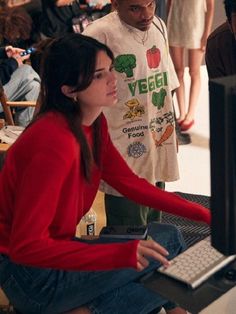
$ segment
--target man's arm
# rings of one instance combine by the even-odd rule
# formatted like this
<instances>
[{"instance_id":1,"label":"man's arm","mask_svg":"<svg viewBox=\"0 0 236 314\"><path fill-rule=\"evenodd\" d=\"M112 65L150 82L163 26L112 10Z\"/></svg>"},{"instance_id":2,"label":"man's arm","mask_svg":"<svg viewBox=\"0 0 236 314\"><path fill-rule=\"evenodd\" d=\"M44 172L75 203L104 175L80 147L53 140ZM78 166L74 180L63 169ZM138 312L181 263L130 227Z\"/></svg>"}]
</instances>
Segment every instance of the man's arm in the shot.
<instances>
[{"instance_id":1,"label":"man's arm","mask_svg":"<svg viewBox=\"0 0 236 314\"><path fill-rule=\"evenodd\" d=\"M224 76L224 74L220 68L219 67L219 63L217 66L217 61L215 57L216 57L216 51L212 51L211 47L208 42L206 47L206 51L205 58L207 70L209 78L210 79L218 77Z\"/></svg>"},{"instance_id":2,"label":"man's arm","mask_svg":"<svg viewBox=\"0 0 236 314\"><path fill-rule=\"evenodd\" d=\"M8 58L8 56L6 52L6 48L4 47L0 47L0 59L2 59L0 62L0 78L2 85L5 85L10 79L13 72L17 69L18 65L17 61L13 58Z\"/></svg>"},{"instance_id":3,"label":"man's arm","mask_svg":"<svg viewBox=\"0 0 236 314\"><path fill-rule=\"evenodd\" d=\"M0 59L7 59L8 57L6 53L6 51L5 47L0 47Z\"/></svg>"},{"instance_id":4,"label":"man's arm","mask_svg":"<svg viewBox=\"0 0 236 314\"><path fill-rule=\"evenodd\" d=\"M18 64L16 60L13 58L9 58L11 59L4 59L0 64L0 78L2 85L4 85L10 81L12 73L18 68Z\"/></svg>"}]
</instances>

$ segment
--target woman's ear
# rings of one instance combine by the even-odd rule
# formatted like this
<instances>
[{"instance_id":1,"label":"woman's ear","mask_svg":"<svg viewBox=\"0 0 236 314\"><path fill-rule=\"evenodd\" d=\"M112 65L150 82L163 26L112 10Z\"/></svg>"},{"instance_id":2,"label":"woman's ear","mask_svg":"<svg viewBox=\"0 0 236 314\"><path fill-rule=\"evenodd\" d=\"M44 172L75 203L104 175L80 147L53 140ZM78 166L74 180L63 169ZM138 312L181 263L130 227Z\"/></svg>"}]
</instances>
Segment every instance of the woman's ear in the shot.
<instances>
[{"instance_id":1,"label":"woman's ear","mask_svg":"<svg viewBox=\"0 0 236 314\"><path fill-rule=\"evenodd\" d=\"M61 91L66 97L73 98L73 99L77 96L77 92L75 90L74 92L74 87L68 86L69 85L64 85L62 86L61 87Z\"/></svg>"}]
</instances>

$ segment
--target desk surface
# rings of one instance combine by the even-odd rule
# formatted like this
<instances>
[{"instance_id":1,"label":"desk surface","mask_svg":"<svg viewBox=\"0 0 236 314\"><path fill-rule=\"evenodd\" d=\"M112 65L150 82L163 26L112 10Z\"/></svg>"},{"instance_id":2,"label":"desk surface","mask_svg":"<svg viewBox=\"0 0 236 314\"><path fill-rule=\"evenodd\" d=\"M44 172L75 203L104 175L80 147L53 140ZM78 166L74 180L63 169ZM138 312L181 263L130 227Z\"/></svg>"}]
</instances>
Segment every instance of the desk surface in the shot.
<instances>
[{"instance_id":1,"label":"desk surface","mask_svg":"<svg viewBox=\"0 0 236 314\"><path fill-rule=\"evenodd\" d=\"M236 286L236 276L231 280L227 279L226 275L229 271L234 270L236 275L236 261L234 261L228 265L209 278L209 279L196 289L192 289L176 280L170 278L155 271L147 276L142 278L142 283L148 288L168 299L177 303L184 308L193 314L196 314L200 312L222 296L224 294Z\"/></svg>"},{"instance_id":2,"label":"desk surface","mask_svg":"<svg viewBox=\"0 0 236 314\"><path fill-rule=\"evenodd\" d=\"M10 144L0 143L0 152L4 152L7 151L10 146Z\"/></svg>"}]
</instances>

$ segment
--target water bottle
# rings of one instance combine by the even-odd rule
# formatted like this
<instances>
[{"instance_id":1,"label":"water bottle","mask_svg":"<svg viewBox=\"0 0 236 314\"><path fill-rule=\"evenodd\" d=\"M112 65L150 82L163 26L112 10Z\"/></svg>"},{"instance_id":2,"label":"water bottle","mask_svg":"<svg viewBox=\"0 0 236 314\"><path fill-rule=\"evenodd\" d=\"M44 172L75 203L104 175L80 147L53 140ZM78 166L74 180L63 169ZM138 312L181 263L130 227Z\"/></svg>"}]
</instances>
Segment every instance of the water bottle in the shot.
<instances>
[{"instance_id":1,"label":"water bottle","mask_svg":"<svg viewBox=\"0 0 236 314\"><path fill-rule=\"evenodd\" d=\"M89 235L94 236L96 232L96 225L97 215L95 211L94 211L92 207L82 218L81 221L81 226L80 231L81 235Z\"/></svg>"}]
</instances>

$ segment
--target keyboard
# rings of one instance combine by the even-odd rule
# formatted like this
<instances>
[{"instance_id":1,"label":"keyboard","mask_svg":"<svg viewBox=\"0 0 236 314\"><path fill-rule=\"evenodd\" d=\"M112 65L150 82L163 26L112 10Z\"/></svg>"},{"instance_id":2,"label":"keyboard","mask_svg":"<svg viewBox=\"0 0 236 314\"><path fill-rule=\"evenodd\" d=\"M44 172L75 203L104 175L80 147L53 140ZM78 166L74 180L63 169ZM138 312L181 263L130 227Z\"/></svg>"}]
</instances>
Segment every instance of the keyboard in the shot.
<instances>
[{"instance_id":1,"label":"keyboard","mask_svg":"<svg viewBox=\"0 0 236 314\"><path fill-rule=\"evenodd\" d=\"M208 237L200 241L192 246L182 253L180 254L170 261L170 265L166 268L163 266L157 269L157 271L176 279L187 284L192 288L196 288L205 281L212 275L230 262L236 258L236 255L226 256L219 252L211 246L211 241L209 235Z\"/></svg>"}]
</instances>

